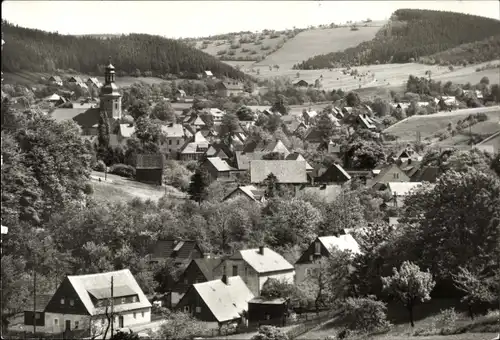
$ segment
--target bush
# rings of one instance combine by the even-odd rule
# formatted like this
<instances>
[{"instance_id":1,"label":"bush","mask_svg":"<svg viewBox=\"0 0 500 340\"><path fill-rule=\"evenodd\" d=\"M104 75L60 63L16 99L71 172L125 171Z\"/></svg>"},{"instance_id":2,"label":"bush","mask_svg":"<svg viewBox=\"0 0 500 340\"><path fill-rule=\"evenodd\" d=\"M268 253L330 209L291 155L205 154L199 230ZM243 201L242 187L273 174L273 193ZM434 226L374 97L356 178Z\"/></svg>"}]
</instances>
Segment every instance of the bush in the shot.
<instances>
[{"instance_id":1,"label":"bush","mask_svg":"<svg viewBox=\"0 0 500 340\"><path fill-rule=\"evenodd\" d=\"M476 118L478 122L482 122L488 120L488 116L484 113L478 113L476 116Z\"/></svg>"},{"instance_id":2,"label":"bush","mask_svg":"<svg viewBox=\"0 0 500 340\"><path fill-rule=\"evenodd\" d=\"M227 50L221 50L217 52L217 55L223 55L227 53Z\"/></svg>"},{"instance_id":3,"label":"bush","mask_svg":"<svg viewBox=\"0 0 500 340\"><path fill-rule=\"evenodd\" d=\"M133 178L135 175L135 168L129 165L123 164L114 164L110 169L110 173L113 174L128 178Z\"/></svg>"},{"instance_id":4,"label":"bush","mask_svg":"<svg viewBox=\"0 0 500 340\"><path fill-rule=\"evenodd\" d=\"M106 167L105 163L101 160L99 160L95 165L93 169L95 171L101 172L105 172L106 168Z\"/></svg>"},{"instance_id":5,"label":"bush","mask_svg":"<svg viewBox=\"0 0 500 340\"><path fill-rule=\"evenodd\" d=\"M440 313L436 319L436 325L441 328L441 332L448 332L453 328L454 328L458 319L458 315L453 307L452 308L441 310Z\"/></svg>"},{"instance_id":6,"label":"bush","mask_svg":"<svg viewBox=\"0 0 500 340\"><path fill-rule=\"evenodd\" d=\"M387 321L386 309L387 310L386 304L380 301L375 300L374 297L369 297L365 298L348 298L341 306L341 317L343 321L348 329L370 333L378 331L387 331L391 324Z\"/></svg>"},{"instance_id":7,"label":"bush","mask_svg":"<svg viewBox=\"0 0 500 340\"><path fill-rule=\"evenodd\" d=\"M251 338L253 340L287 340L289 339L286 333L284 333L281 329L274 326L261 326L258 333Z\"/></svg>"},{"instance_id":8,"label":"bush","mask_svg":"<svg viewBox=\"0 0 500 340\"><path fill-rule=\"evenodd\" d=\"M261 46L261 50L269 50L270 48L270 46Z\"/></svg>"}]
</instances>

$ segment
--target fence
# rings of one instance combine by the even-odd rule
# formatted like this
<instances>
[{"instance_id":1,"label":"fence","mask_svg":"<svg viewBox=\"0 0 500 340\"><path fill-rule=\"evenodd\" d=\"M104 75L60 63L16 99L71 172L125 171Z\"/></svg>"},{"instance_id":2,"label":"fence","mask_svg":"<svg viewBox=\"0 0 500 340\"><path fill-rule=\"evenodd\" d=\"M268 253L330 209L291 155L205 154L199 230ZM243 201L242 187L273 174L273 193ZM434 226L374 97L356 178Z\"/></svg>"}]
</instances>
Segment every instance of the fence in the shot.
<instances>
[{"instance_id":1,"label":"fence","mask_svg":"<svg viewBox=\"0 0 500 340\"><path fill-rule=\"evenodd\" d=\"M294 317L272 319L259 322L250 323L249 325L239 325L235 327L230 327L224 326L220 328L208 329L197 336L208 338L215 338L229 335L256 332L263 325L270 325L278 327L285 327L296 326L286 331L286 332L290 339L292 339L307 332L321 323L334 317L336 313L332 311L329 310L325 311L321 311L317 313L310 313L294 314Z\"/></svg>"}]
</instances>

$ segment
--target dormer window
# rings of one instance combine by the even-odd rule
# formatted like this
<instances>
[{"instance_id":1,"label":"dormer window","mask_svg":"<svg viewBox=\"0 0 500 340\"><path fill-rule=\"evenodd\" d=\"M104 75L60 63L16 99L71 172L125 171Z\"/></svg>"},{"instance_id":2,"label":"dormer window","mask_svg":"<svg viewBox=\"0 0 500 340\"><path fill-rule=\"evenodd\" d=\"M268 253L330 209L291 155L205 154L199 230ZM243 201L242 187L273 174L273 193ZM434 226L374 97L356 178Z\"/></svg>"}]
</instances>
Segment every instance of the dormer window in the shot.
<instances>
[{"instance_id":1,"label":"dormer window","mask_svg":"<svg viewBox=\"0 0 500 340\"><path fill-rule=\"evenodd\" d=\"M315 244L315 255L320 255L321 251L321 245L319 241L316 241Z\"/></svg>"},{"instance_id":2,"label":"dormer window","mask_svg":"<svg viewBox=\"0 0 500 340\"><path fill-rule=\"evenodd\" d=\"M65 303L65 299L63 298L61 298L60 303L62 305L66 304Z\"/></svg>"}]
</instances>

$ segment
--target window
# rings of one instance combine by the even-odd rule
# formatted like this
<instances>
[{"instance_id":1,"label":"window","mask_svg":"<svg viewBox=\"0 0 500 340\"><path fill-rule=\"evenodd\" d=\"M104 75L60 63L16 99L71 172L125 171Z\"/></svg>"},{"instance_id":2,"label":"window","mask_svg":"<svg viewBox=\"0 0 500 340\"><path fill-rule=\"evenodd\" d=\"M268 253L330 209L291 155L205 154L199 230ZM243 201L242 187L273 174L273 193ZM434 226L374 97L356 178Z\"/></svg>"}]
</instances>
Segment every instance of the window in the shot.
<instances>
[{"instance_id":1,"label":"window","mask_svg":"<svg viewBox=\"0 0 500 340\"><path fill-rule=\"evenodd\" d=\"M169 139L168 144L171 145L172 145L172 141L173 140Z\"/></svg>"},{"instance_id":2,"label":"window","mask_svg":"<svg viewBox=\"0 0 500 340\"><path fill-rule=\"evenodd\" d=\"M189 306L184 306L184 312L187 313L189 312Z\"/></svg>"},{"instance_id":3,"label":"window","mask_svg":"<svg viewBox=\"0 0 500 340\"><path fill-rule=\"evenodd\" d=\"M69 301L70 306L74 306L74 301L75 300L71 299Z\"/></svg>"},{"instance_id":4,"label":"window","mask_svg":"<svg viewBox=\"0 0 500 340\"><path fill-rule=\"evenodd\" d=\"M79 321L75 321L75 329L78 329L79 325Z\"/></svg>"},{"instance_id":5,"label":"window","mask_svg":"<svg viewBox=\"0 0 500 340\"><path fill-rule=\"evenodd\" d=\"M315 254L319 255L321 252L321 245L319 241L316 241L315 246Z\"/></svg>"},{"instance_id":6,"label":"window","mask_svg":"<svg viewBox=\"0 0 500 340\"><path fill-rule=\"evenodd\" d=\"M54 319L54 325L57 326L59 322L59 320L58 319Z\"/></svg>"},{"instance_id":7,"label":"window","mask_svg":"<svg viewBox=\"0 0 500 340\"><path fill-rule=\"evenodd\" d=\"M39 313L35 313L35 319L37 320L41 319L41 314Z\"/></svg>"},{"instance_id":8,"label":"window","mask_svg":"<svg viewBox=\"0 0 500 340\"><path fill-rule=\"evenodd\" d=\"M141 312L142 319L143 318L145 317L145 313L143 312Z\"/></svg>"},{"instance_id":9,"label":"window","mask_svg":"<svg viewBox=\"0 0 500 340\"><path fill-rule=\"evenodd\" d=\"M136 319L137 317L137 315L135 311L133 314L133 318Z\"/></svg>"},{"instance_id":10,"label":"window","mask_svg":"<svg viewBox=\"0 0 500 340\"><path fill-rule=\"evenodd\" d=\"M121 304L125 304L126 302L126 298L122 297L124 298L121 298Z\"/></svg>"},{"instance_id":11,"label":"window","mask_svg":"<svg viewBox=\"0 0 500 340\"><path fill-rule=\"evenodd\" d=\"M61 297L60 304L64 305L65 301L63 297L62 299Z\"/></svg>"},{"instance_id":12,"label":"window","mask_svg":"<svg viewBox=\"0 0 500 340\"><path fill-rule=\"evenodd\" d=\"M115 103L115 109L118 110L118 103Z\"/></svg>"},{"instance_id":13,"label":"window","mask_svg":"<svg viewBox=\"0 0 500 340\"><path fill-rule=\"evenodd\" d=\"M309 257L309 261L313 261L314 257L313 259L313 255L310 255Z\"/></svg>"},{"instance_id":14,"label":"window","mask_svg":"<svg viewBox=\"0 0 500 340\"><path fill-rule=\"evenodd\" d=\"M137 302L137 296L133 296L132 301L132 302L136 303L134 302Z\"/></svg>"},{"instance_id":15,"label":"window","mask_svg":"<svg viewBox=\"0 0 500 340\"><path fill-rule=\"evenodd\" d=\"M187 284L185 285L189 284L189 281L186 277L184 280L184 284Z\"/></svg>"},{"instance_id":16,"label":"window","mask_svg":"<svg viewBox=\"0 0 500 340\"><path fill-rule=\"evenodd\" d=\"M238 274L238 267L235 265L233 265L232 268L232 276L237 276Z\"/></svg>"},{"instance_id":17,"label":"window","mask_svg":"<svg viewBox=\"0 0 500 340\"><path fill-rule=\"evenodd\" d=\"M196 309L196 313L201 313L201 307L197 306Z\"/></svg>"},{"instance_id":18,"label":"window","mask_svg":"<svg viewBox=\"0 0 500 340\"><path fill-rule=\"evenodd\" d=\"M249 268L245 267L245 277L248 276L248 269Z\"/></svg>"},{"instance_id":19,"label":"window","mask_svg":"<svg viewBox=\"0 0 500 340\"><path fill-rule=\"evenodd\" d=\"M180 143L179 139L178 141L177 139L177 145L181 144Z\"/></svg>"},{"instance_id":20,"label":"window","mask_svg":"<svg viewBox=\"0 0 500 340\"><path fill-rule=\"evenodd\" d=\"M399 177L399 173L394 173L393 175L395 179L398 179Z\"/></svg>"}]
</instances>

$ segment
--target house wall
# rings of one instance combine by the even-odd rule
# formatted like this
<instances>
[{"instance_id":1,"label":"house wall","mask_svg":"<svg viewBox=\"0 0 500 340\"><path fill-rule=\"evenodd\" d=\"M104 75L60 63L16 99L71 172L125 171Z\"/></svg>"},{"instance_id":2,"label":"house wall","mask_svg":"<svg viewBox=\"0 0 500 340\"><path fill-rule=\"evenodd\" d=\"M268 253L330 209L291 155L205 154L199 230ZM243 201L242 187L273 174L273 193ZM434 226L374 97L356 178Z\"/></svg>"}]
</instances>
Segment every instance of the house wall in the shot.
<instances>
[{"instance_id":1,"label":"house wall","mask_svg":"<svg viewBox=\"0 0 500 340\"><path fill-rule=\"evenodd\" d=\"M259 296L260 288L259 276L257 272L249 265L245 261L241 260L227 259L222 265L222 273L229 277L236 276L240 276L245 283L249 289L255 296ZM233 275L233 266L237 267L236 275Z\"/></svg>"},{"instance_id":2,"label":"house wall","mask_svg":"<svg viewBox=\"0 0 500 340\"><path fill-rule=\"evenodd\" d=\"M215 181L219 177L219 173L215 167L207 160L202 164L203 167L207 172L211 181Z\"/></svg>"},{"instance_id":3,"label":"house wall","mask_svg":"<svg viewBox=\"0 0 500 340\"><path fill-rule=\"evenodd\" d=\"M100 100L100 105L101 109L105 109L108 114L108 117L111 118L120 119L122 114L121 105L121 97L101 97Z\"/></svg>"},{"instance_id":4,"label":"house wall","mask_svg":"<svg viewBox=\"0 0 500 340\"><path fill-rule=\"evenodd\" d=\"M149 183L153 183L159 185L163 184L162 183L162 179L163 169L136 169L136 180L140 182Z\"/></svg>"},{"instance_id":5,"label":"house wall","mask_svg":"<svg viewBox=\"0 0 500 340\"><path fill-rule=\"evenodd\" d=\"M250 201L254 201L251 198L240 190L238 189L229 194L226 198L226 200L232 199L235 198L244 197Z\"/></svg>"},{"instance_id":6,"label":"house wall","mask_svg":"<svg viewBox=\"0 0 500 340\"><path fill-rule=\"evenodd\" d=\"M281 304L270 304L252 303L248 303L248 320L250 324L260 323L261 324L273 324L279 326L284 326L285 318L285 314L287 310L287 306L285 303Z\"/></svg>"},{"instance_id":7,"label":"house wall","mask_svg":"<svg viewBox=\"0 0 500 340\"><path fill-rule=\"evenodd\" d=\"M198 266L194 264L196 262L191 262L191 263L180 277L173 290L180 293L185 293L189 288L192 284L206 282L208 281L204 274L201 271Z\"/></svg>"},{"instance_id":8,"label":"house wall","mask_svg":"<svg viewBox=\"0 0 500 340\"><path fill-rule=\"evenodd\" d=\"M211 311L207 306L203 300L194 288L191 288L183 297L179 302L176 307L177 310L189 313L193 316L199 320L209 322L217 322L217 320Z\"/></svg>"},{"instance_id":9,"label":"house wall","mask_svg":"<svg viewBox=\"0 0 500 340\"><path fill-rule=\"evenodd\" d=\"M410 178L397 166L393 165L381 178L376 181L380 183L395 182L409 182Z\"/></svg>"},{"instance_id":10,"label":"house wall","mask_svg":"<svg viewBox=\"0 0 500 340\"><path fill-rule=\"evenodd\" d=\"M229 95L229 91L227 89L219 88L216 91L217 95L221 97L228 97Z\"/></svg>"},{"instance_id":11,"label":"house wall","mask_svg":"<svg viewBox=\"0 0 500 340\"><path fill-rule=\"evenodd\" d=\"M161 143L159 149L162 154L166 154L178 151L184 144L186 140L182 137L166 137L165 142Z\"/></svg>"},{"instance_id":12,"label":"house wall","mask_svg":"<svg viewBox=\"0 0 500 340\"><path fill-rule=\"evenodd\" d=\"M297 285L305 281L310 275L310 271L314 269L319 268L320 265L317 263L305 263L303 264L295 264L295 284Z\"/></svg>"}]
</instances>

